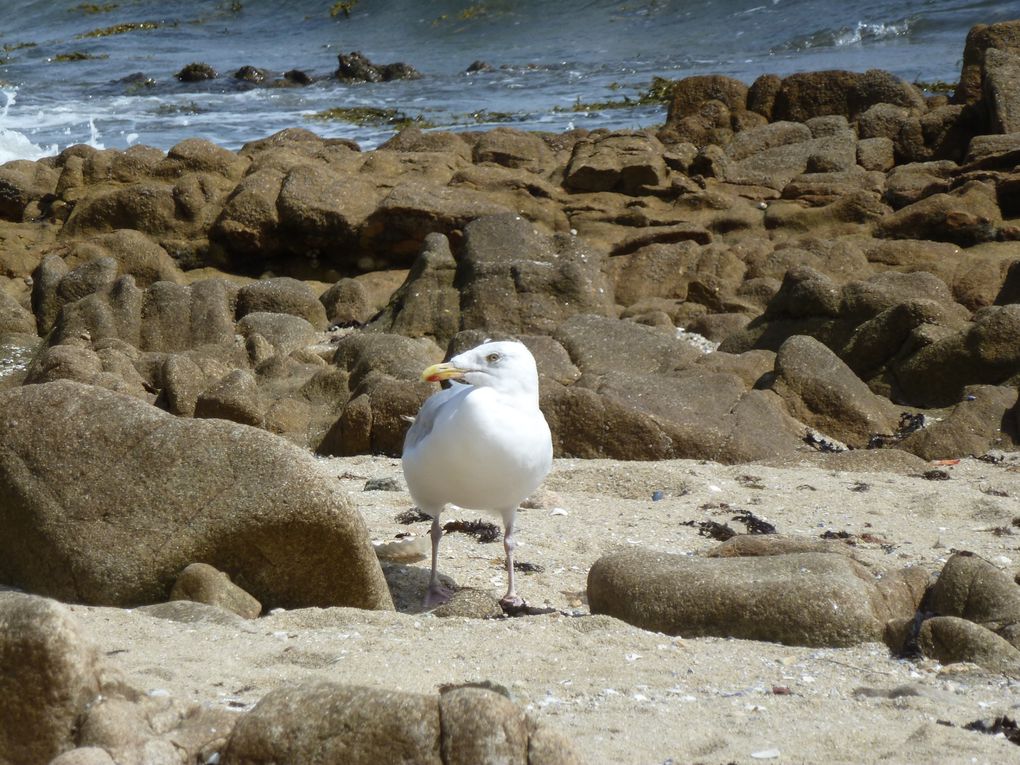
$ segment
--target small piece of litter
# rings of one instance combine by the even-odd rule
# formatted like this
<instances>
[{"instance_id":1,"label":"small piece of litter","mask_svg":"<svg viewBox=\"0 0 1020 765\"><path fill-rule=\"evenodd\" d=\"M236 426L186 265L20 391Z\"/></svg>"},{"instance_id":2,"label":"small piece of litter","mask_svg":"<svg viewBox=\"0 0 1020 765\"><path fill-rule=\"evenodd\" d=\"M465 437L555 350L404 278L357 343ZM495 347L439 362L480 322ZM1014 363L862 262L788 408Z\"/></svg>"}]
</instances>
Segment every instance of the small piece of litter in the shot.
<instances>
[{"instance_id":1,"label":"small piece of litter","mask_svg":"<svg viewBox=\"0 0 1020 765\"><path fill-rule=\"evenodd\" d=\"M768 749L751 753L751 758L756 759L775 759L780 757L780 750L776 749Z\"/></svg>"}]
</instances>

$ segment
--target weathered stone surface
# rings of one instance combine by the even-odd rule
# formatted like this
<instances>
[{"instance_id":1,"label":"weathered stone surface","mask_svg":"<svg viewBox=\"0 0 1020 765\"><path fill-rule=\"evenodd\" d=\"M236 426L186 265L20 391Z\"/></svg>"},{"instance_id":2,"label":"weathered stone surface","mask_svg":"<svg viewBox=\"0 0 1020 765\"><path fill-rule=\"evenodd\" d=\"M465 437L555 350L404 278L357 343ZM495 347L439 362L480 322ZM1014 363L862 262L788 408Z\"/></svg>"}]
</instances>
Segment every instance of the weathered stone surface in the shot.
<instances>
[{"instance_id":1,"label":"weathered stone surface","mask_svg":"<svg viewBox=\"0 0 1020 765\"><path fill-rule=\"evenodd\" d=\"M53 168L41 163L24 160L16 160L0 165L0 220L21 221L26 218L26 211L31 211L32 206L48 194L52 194L57 186L58 174Z\"/></svg>"},{"instance_id":2,"label":"weathered stone surface","mask_svg":"<svg viewBox=\"0 0 1020 765\"><path fill-rule=\"evenodd\" d=\"M410 65L400 62L378 65L374 64L359 51L353 51L348 54L338 54L338 67L334 74L337 79L347 82L385 82L401 79L419 79L422 75Z\"/></svg>"},{"instance_id":3,"label":"weathered stone surface","mask_svg":"<svg viewBox=\"0 0 1020 765\"><path fill-rule=\"evenodd\" d=\"M969 620L950 616L938 616L925 620L921 625L917 639L918 647L923 655L946 664L965 661L974 663L988 671L1002 674L1015 678L1020 678L1020 650L993 632Z\"/></svg>"},{"instance_id":4,"label":"weathered stone surface","mask_svg":"<svg viewBox=\"0 0 1020 765\"><path fill-rule=\"evenodd\" d=\"M434 697L326 682L316 682L272 691L238 721L223 752L223 765L295 765L312 762L344 762L352 765L397 762L443 765L491 764L522 765L569 765L579 762L577 753L565 738L546 733L544 727L528 720L515 704L494 691L472 687L453 688ZM529 749L533 738L536 758L529 761ZM316 715L308 715L307 709L317 709Z\"/></svg>"},{"instance_id":5,"label":"weathered stone surface","mask_svg":"<svg viewBox=\"0 0 1020 765\"><path fill-rule=\"evenodd\" d=\"M461 230L478 217L506 214L512 211L505 206L491 201L487 194L460 187L440 186L434 183L412 179L400 183L382 201L362 229L362 243L388 259L389 263L406 267L420 250L426 236L434 232L450 235Z\"/></svg>"},{"instance_id":6,"label":"weathered stone surface","mask_svg":"<svg viewBox=\"0 0 1020 765\"><path fill-rule=\"evenodd\" d=\"M549 237L538 234L526 220L508 215L481 218L468 225L464 233L463 249L459 256L455 284L460 290L460 329L476 329L524 334L548 334L563 320L573 315L588 313L607 315L613 314L612 288L601 270L605 255L576 238L564 235Z\"/></svg>"},{"instance_id":7,"label":"weathered stone surface","mask_svg":"<svg viewBox=\"0 0 1020 765\"><path fill-rule=\"evenodd\" d=\"M959 330L936 332L915 352L892 365L902 398L913 405L932 407L952 405L960 401L964 386L978 384L1002 384L1020 373L1020 304L986 307L973 315L973 323Z\"/></svg>"},{"instance_id":8,"label":"weathered stone surface","mask_svg":"<svg viewBox=\"0 0 1020 765\"><path fill-rule=\"evenodd\" d=\"M887 580L883 589L871 571L845 556L822 553L802 553L744 558L701 558L637 550L603 556L593 565L588 578L588 595L593 613L606 613L645 629L687 637L714 636L774 641L795 645L842 646L882 639L887 620L912 615L924 590L919 577L912 574Z\"/></svg>"},{"instance_id":9,"label":"weathered stone surface","mask_svg":"<svg viewBox=\"0 0 1020 765\"><path fill-rule=\"evenodd\" d=\"M966 386L962 392L963 400L956 404L949 413L927 427L912 433L896 445L927 460L954 459L973 455L979 456L993 449L1013 450L1020 439L1017 425L1008 414L1017 404L1017 388L988 385Z\"/></svg>"},{"instance_id":10,"label":"weathered stone surface","mask_svg":"<svg viewBox=\"0 0 1020 765\"><path fill-rule=\"evenodd\" d=\"M222 765L253 765L257 763L284 765L315 762L342 762L359 765L387 762L409 762L444 765L440 753L440 718L437 700L426 696L323 682L318 682L271 691L247 714L238 721L222 755ZM313 716L308 714L309 709L317 710Z\"/></svg>"},{"instance_id":11,"label":"weathered stone surface","mask_svg":"<svg viewBox=\"0 0 1020 765\"><path fill-rule=\"evenodd\" d=\"M1020 52L1020 21L1008 21L990 25L980 24L973 26L967 36L963 56L963 63L960 79L954 94L954 102L960 104L976 104L984 99L984 82L986 71L985 67L987 52L991 49L1016 53Z\"/></svg>"},{"instance_id":12,"label":"weathered stone surface","mask_svg":"<svg viewBox=\"0 0 1020 765\"><path fill-rule=\"evenodd\" d=\"M439 698L439 707L442 723L441 748L444 758L444 765L472 765L476 763L506 763L510 765L528 765L528 731L524 714L508 698L492 691L474 687L461 687L442 692Z\"/></svg>"},{"instance_id":13,"label":"weathered stone surface","mask_svg":"<svg viewBox=\"0 0 1020 765\"><path fill-rule=\"evenodd\" d=\"M972 181L948 193L933 194L886 216L877 223L875 230L877 236L893 238L926 239L936 241L947 241L966 246L996 239L996 228L1002 223L1002 216L992 187L979 181Z\"/></svg>"},{"instance_id":14,"label":"weathered stone surface","mask_svg":"<svg viewBox=\"0 0 1020 765\"><path fill-rule=\"evenodd\" d=\"M984 88L989 109L989 127L991 131L1006 134L1020 132L1020 55L1020 48L1010 51L993 48L985 52L984 69L985 75Z\"/></svg>"},{"instance_id":15,"label":"weathered stone surface","mask_svg":"<svg viewBox=\"0 0 1020 765\"><path fill-rule=\"evenodd\" d=\"M195 418L213 418L231 421L260 428L264 421L266 405L261 396L254 377L249 371L241 369L234 369L211 387L203 391L197 398L194 413Z\"/></svg>"},{"instance_id":16,"label":"weathered stone surface","mask_svg":"<svg viewBox=\"0 0 1020 765\"><path fill-rule=\"evenodd\" d=\"M564 184L569 190L580 192L615 191L625 194L637 195L647 188L661 186L666 179L667 169L663 158L664 146L655 138L643 133L628 133L618 132L599 137L592 140L585 139L576 144L564 177Z\"/></svg>"},{"instance_id":17,"label":"weathered stone surface","mask_svg":"<svg viewBox=\"0 0 1020 765\"><path fill-rule=\"evenodd\" d=\"M476 163L493 163L512 168L522 168L538 174L546 174L554 163L552 153L540 137L531 133L505 128L497 128L481 134L474 146L471 156Z\"/></svg>"},{"instance_id":18,"label":"weathered stone surface","mask_svg":"<svg viewBox=\"0 0 1020 765\"><path fill-rule=\"evenodd\" d=\"M241 318L250 313L261 312L290 314L304 319L317 329L322 330L328 325L325 310L314 292L306 283L286 276L259 281L246 285L240 289L237 295L237 317Z\"/></svg>"},{"instance_id":19,"label":"weathered stone surface","mask_svg":"<svg viewBox=\"0 0 1020 765\"><path fill-rule=\"evenodd\" d=\"M572 361L585 375L601 375L614 371L634 375L673 371L691 366L703 354L690 344L668 333L631 322L587 314L573 317L560 325L553 336L567 351Z\"/></svg>"},{"instance_id":20,"label":"weathered stone surface","mask_svg":"<svg viewBox=\"0 0 1020 765\"><path fill-rule=\"evenodd\" d=\"M110 754L112 762L151 765L175 765L183 761L206 761L222 748L237 717L232 711L212 705L183 702L173 696L149 695L119 683L98 698L79 722L76 742L83 748L96 748Z\"/></svg>"},{"instance_id":21,"label":"weathered stone surface","mask_svg":"<svg viewBox=\"0 0 1020 765\"><path fill-rule=\"evenodd\" d=\"M248 339L257 334L269 342L273 354L282 358L311 345L319 339L319 335L314 326L305 319L291 313L283 313L256 311L244 315L237 323L237 332Z\"/></svg>"},{"instance_id":22,"label":"weathered stone surface","mask_svg":"<svg viewBox=\"0 0 1020 765\"><path fill-rule=\"evenodd\" d=\"M0 581L66 600L98 604L133 605L164 600L176 575L189 563L200 559L230 574L234 581L268 606L352 605L368 608L389 608L390 597L362 521L341 493L325 481L310 456L273 435L227 422L179 419L129 397L68 381L24 387L0 394L0 507L7 534L0 537ZM159 509L160 522L154 526L149 521L154 506Z\"/></svg>"},{"instance_id":23,"label":"weathered stone surface","mask_svg":"<svg viewBox=\"0 0 1020 765\"><path fill-rule=\"evenodd\" d=\"M447 238L441 234L430 234L426 238L421 252L413 264L406 279L393 295L386 307L369 325L370 330L399 334L409 337L429 336L444 347L460 328L460 295L455 285L457 263L451 252Z\"/></svg>"},{"instance_id":24,"label":"weathered stone surface","mask_svg":"<svg viewBox=\"0 0 1020 765\"><path fill-rule=\"evenodd\" d=\"M170 594L170 600L188 600L222 608L248 619L252 619L258 616L262 610L261 605L256 599L231 582L228 575L207 564L201 563L194 563L187 566L176 579Z\"/></svg>"},{"instance_id":25,"label":"weathered stone surface","mask_svg":"<svg viewBox=\"0 0 1020 765\"><path fill-rule=\"evenodd\" d=\"M742 81L720 75L697 75L684 78L674 83L671 89L672 97L667 116L667 124L678 119L697 113L698 108L704 101L713 100L721 101L731 110L746 109L748 88Z\"/></svg>"},{"instance_id":26,"label":"weathered stone surface","mask_svg":"<svg viewBox=\"0 0 1020 765\"><path fill-rule=\"evenodd\" d=\"M854 448L865 448L873 435L895 432L898 420L898 411L889 401L874 394L835 353L813 337L798 335L785 341L776 354L774 377L771 387L785 402L792 416Z\"/></svg>"},{"instance_id":27,"label":"weathered stone surface","mask_svg":"<svg viewBox=\"0 0 1020 765\"><path fill-rule=\"evenodd\" d=\"M36 323L35 318L31 312L25 308L16 300L5 292L0 291L0 334L7 333L24 333L36 334Z\"/></svg>"},{"instance_id":28,"label":"weathered stone surface","mask_svg":"<svg viewBox=\"0 0 1020 765\"><path fill-rule=\"evenodd\" d=\"M813 117L828 115L841 115L851 120L874 104L883 103L919 109L924 109L923 97L918 89L886 71L873 69L863 73L834 70L792 74L784 78L775 99L772 115L772 120L789 120L801 123Z\"/></svg>"},{"instance_id":29,"label":"weathered stone surface","mask_svg":"<svg viewBox=\"0 0 1020 765\"><path fill-rule=\"evenodd\" d=\"M72 746L72 739L81 716L100 693L101 682L97 649L82 633L68 608L48 599L13 593L0 593L0 691L0 762L21 765L43 765Z\"/></svg>"},{"instance_id":30,"label":"weathered stone surface","mask_svg":"<svg viewBox=\"0 0 1020 765\"><path fill-rule=\"evenodd\" d=\"M1008 641L1016 648L1020 649L1020 589L1010 576L979 556L965 553L957 553L949 558L931 591L930 606L937 615L957 617L974 622L994 632Z\"/></svg>"},{"instance_id":31,"label":"weathered stone surface","mask_svg":"<svg viewBox=\"0 0 1020 765\"><path fill-rule=\"evenodd\" d=\"M806 172L848 171L856 166L856 135L849 129L815 138L807 126L798 122L780 121L738 133L726 149L726 162L722 165L721 179L731 183L766 187L781 191L792 179Z\"/></svg>"}]
</instances>

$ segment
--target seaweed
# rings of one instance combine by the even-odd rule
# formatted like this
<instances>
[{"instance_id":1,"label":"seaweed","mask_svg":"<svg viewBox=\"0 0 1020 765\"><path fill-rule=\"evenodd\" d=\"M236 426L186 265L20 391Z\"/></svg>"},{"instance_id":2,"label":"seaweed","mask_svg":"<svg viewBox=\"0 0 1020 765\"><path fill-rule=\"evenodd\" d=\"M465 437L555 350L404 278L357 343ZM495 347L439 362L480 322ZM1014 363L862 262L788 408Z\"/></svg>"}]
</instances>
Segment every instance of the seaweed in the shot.
<instances>
[{"instance_id":1,"label":"seaweed","mask_svg":"<svg viewBox=\"0 0 1020 765\"><path fill-rule=\"evenodd\" d=\"M334 107L322 111L305 115L306 119L318 121L340 121L362 126L389 126L399 129L413 125L424 129L436 126L427 120L420 114L415 117L411 117L394 108L365 107Z\"/></svg>"},{"instance_id":2,"label":"seaweed","mask_svg":"<svg viewBox=\"0 0 1020 765\"><path fill-rule=\"evenodd\" d=\"M415 507L397 514L393 519L398 523L407 525L419 522L431 521L432 517L424 513L419 508Z\"/></svg>"},{"instance_id":3,"label":"seaweed","mask_svg":"<svg viewBox=\"0 0 1020 765\"><path fill-rule=\"evenodd\" d=\"M58 54L52 57L49 61L56 62L72 62L88 60L104 60L109 58L108 54L91 54L79 51L65 54Z\"/></svg>"},{"instance_id":4,"label":"seaweed","mask_svg":"<svg viewBox=\"0 0 1020 765\"><path fill-rule=\"evenodd\" d=\"M77 35L77 39L98 38L122 34L134 31L150 31L159 28L163 26L163 22L155 21L140 22L124 23L103 28L99 28Z\"/></svg>"},{"instance_id":5,"label":"seaweed","mask_svg":"<svg viewBox=\"0 0 1020 765\"><path fill-rule=\"evenodd\" d=\"M776 534L776 527L772 524L754 515L751 511L745 510L737 510L736 514L731 520L738 521L746 526L748 534Z\"/></svg>"},{"instance_id":6,"label":"seaweed","mask_svg":"<svg viewBox=\"0 0 1020 765\"><path fill-rule=\"evenodd\" d=\"M443 527L444 533L460 532L468 534L475 537L481 543L490 543L498 541L502 536L500 530L495 524L485 521L479 519L474 521L463 521L457 520L446 523Z\"/></svg>"},{"instance_id":7,"label":"seaweed","mask_svg":"<svg viewBox=\"0 0 1020 765\"><path fill-rule=\"evenodd\" d=\"M87 15L93 15L111 12L118 7L118 3L107 3L102 5L94 3L82 3L70 9L73 12L78 12Z\"/></svg>"},{"instance_id":8,"label":"seaweed","mask_svg":"<svg viewBox=\"0 0 1020 765\"><path fill-rule=\"evenodd\" d=\"M334 2L329 11L330 16L334 18L341 16L345 18L349 18L353 9L357 4L359 0L343 0L339 2Z\"/></svg>"}]
</instances>

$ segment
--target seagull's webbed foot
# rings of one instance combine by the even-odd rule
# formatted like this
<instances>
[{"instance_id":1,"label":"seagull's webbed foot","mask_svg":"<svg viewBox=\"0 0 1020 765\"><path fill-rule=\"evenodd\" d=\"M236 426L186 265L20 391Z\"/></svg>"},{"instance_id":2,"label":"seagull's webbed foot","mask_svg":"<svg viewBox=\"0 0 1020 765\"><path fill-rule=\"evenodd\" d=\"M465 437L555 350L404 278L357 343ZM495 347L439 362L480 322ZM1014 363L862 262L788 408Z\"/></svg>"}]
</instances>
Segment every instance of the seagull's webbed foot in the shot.
<instances>
[{"instance_id":1,"label":"seagull's webbed foot","mask_svg":"<svg viewBox=\"0 0 1020 765\"><path fill-rule=\"evenodd\" d=\"M501 598L499 602L500 606L506 611L515 611L521 609L526 605L524 599L517 595L508 593Z\"/></svg>"},{"instance_id":2,"label":"seagull's webbed foot","mask_svg":"<svg viewBox=\"0 0 1020 765\"><path fill-rule=\"evenodd\" d=\"M454 594L453 590L437 582L430 584L427 590L424 601L425 608L432 608L443 604L449 601Z\"/></svg>"}]
</instances>

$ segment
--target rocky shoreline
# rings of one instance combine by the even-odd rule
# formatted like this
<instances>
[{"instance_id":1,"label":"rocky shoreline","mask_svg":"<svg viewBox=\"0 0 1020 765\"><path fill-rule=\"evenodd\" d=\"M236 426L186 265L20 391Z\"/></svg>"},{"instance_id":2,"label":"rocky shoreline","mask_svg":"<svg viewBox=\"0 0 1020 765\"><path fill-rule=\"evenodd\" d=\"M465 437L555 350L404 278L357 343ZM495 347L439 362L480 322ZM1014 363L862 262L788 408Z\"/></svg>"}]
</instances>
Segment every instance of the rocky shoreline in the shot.
<instances>
[{"instance_id":1,"label":"rocky shoreline","mask_svg":"<svg viewBox=\"0 0 1020 765\"><path fill-rule=\"evenodd\" d=\"M545 595L546 607L606 614L656 634L744 639L825 648L879 643L944 663L969 662L996 676L1020 678L1020 593L1001 561L1018 513L1013 459L1020 437L1020 21L972 29L953 97L931 95L882 71L766 75L749 85L719 75L677 81L666 124L658 130L551 135L508 130L458 134L406 128L374 152L295 127L231 152L195 138L169 149L72 147L53 158L0 165L0 524L0 584L32 594L0 593L0 658L5 667L36 656L0 682L0 719L19 721L0 736L0 762L69 762L302 762L325 731L363 725L343 711L362 706L392 715L358 761L531 762L599 761L598 748L560 736L531 696L519 708L491 688L361 689L306 684L234 713L219 706L169 707L114 675L74 618L97 619L90 607L153 608L170 598L216 605L221 610L153 614L186 623L287 609L246 625L322 607L412 611L419 584L415 538L375 550L382 525L323 465L359 465L363 455L399 455L407 423L433 388L417 379L422 368L488 337L523 339L539 361L542 403L559 460L660 460L674 488L650 478L638 490L648 513L685 507L681 460L879 475L905 481L953 479L957 459L979 457L996 478L985 501L968 495L964 508L933 507L931 523L958 513L1003 530L995 544L933 561L912 555L892 566L854 554L867 523L855 517L856 540L747 530L713 550L596 544L571 564L592 574L571 596ZM492 611L491 599L474 587L450 616L470 624ZM54 704L26 712L39 667L53 665L42 691ZM496 742L485 720L456 717L477 704L503 726ZM337 712L310 729L300 710L332 704ZM272 751L273 725L290 726L293 749ZM556 500L539 496L532 509L549 514ZM724 761L681 745L678 756ZM390 515L407 506L406 496L392 495ZM756 494L767 517L769 493Z\"/></svg>"}]
</instances>

